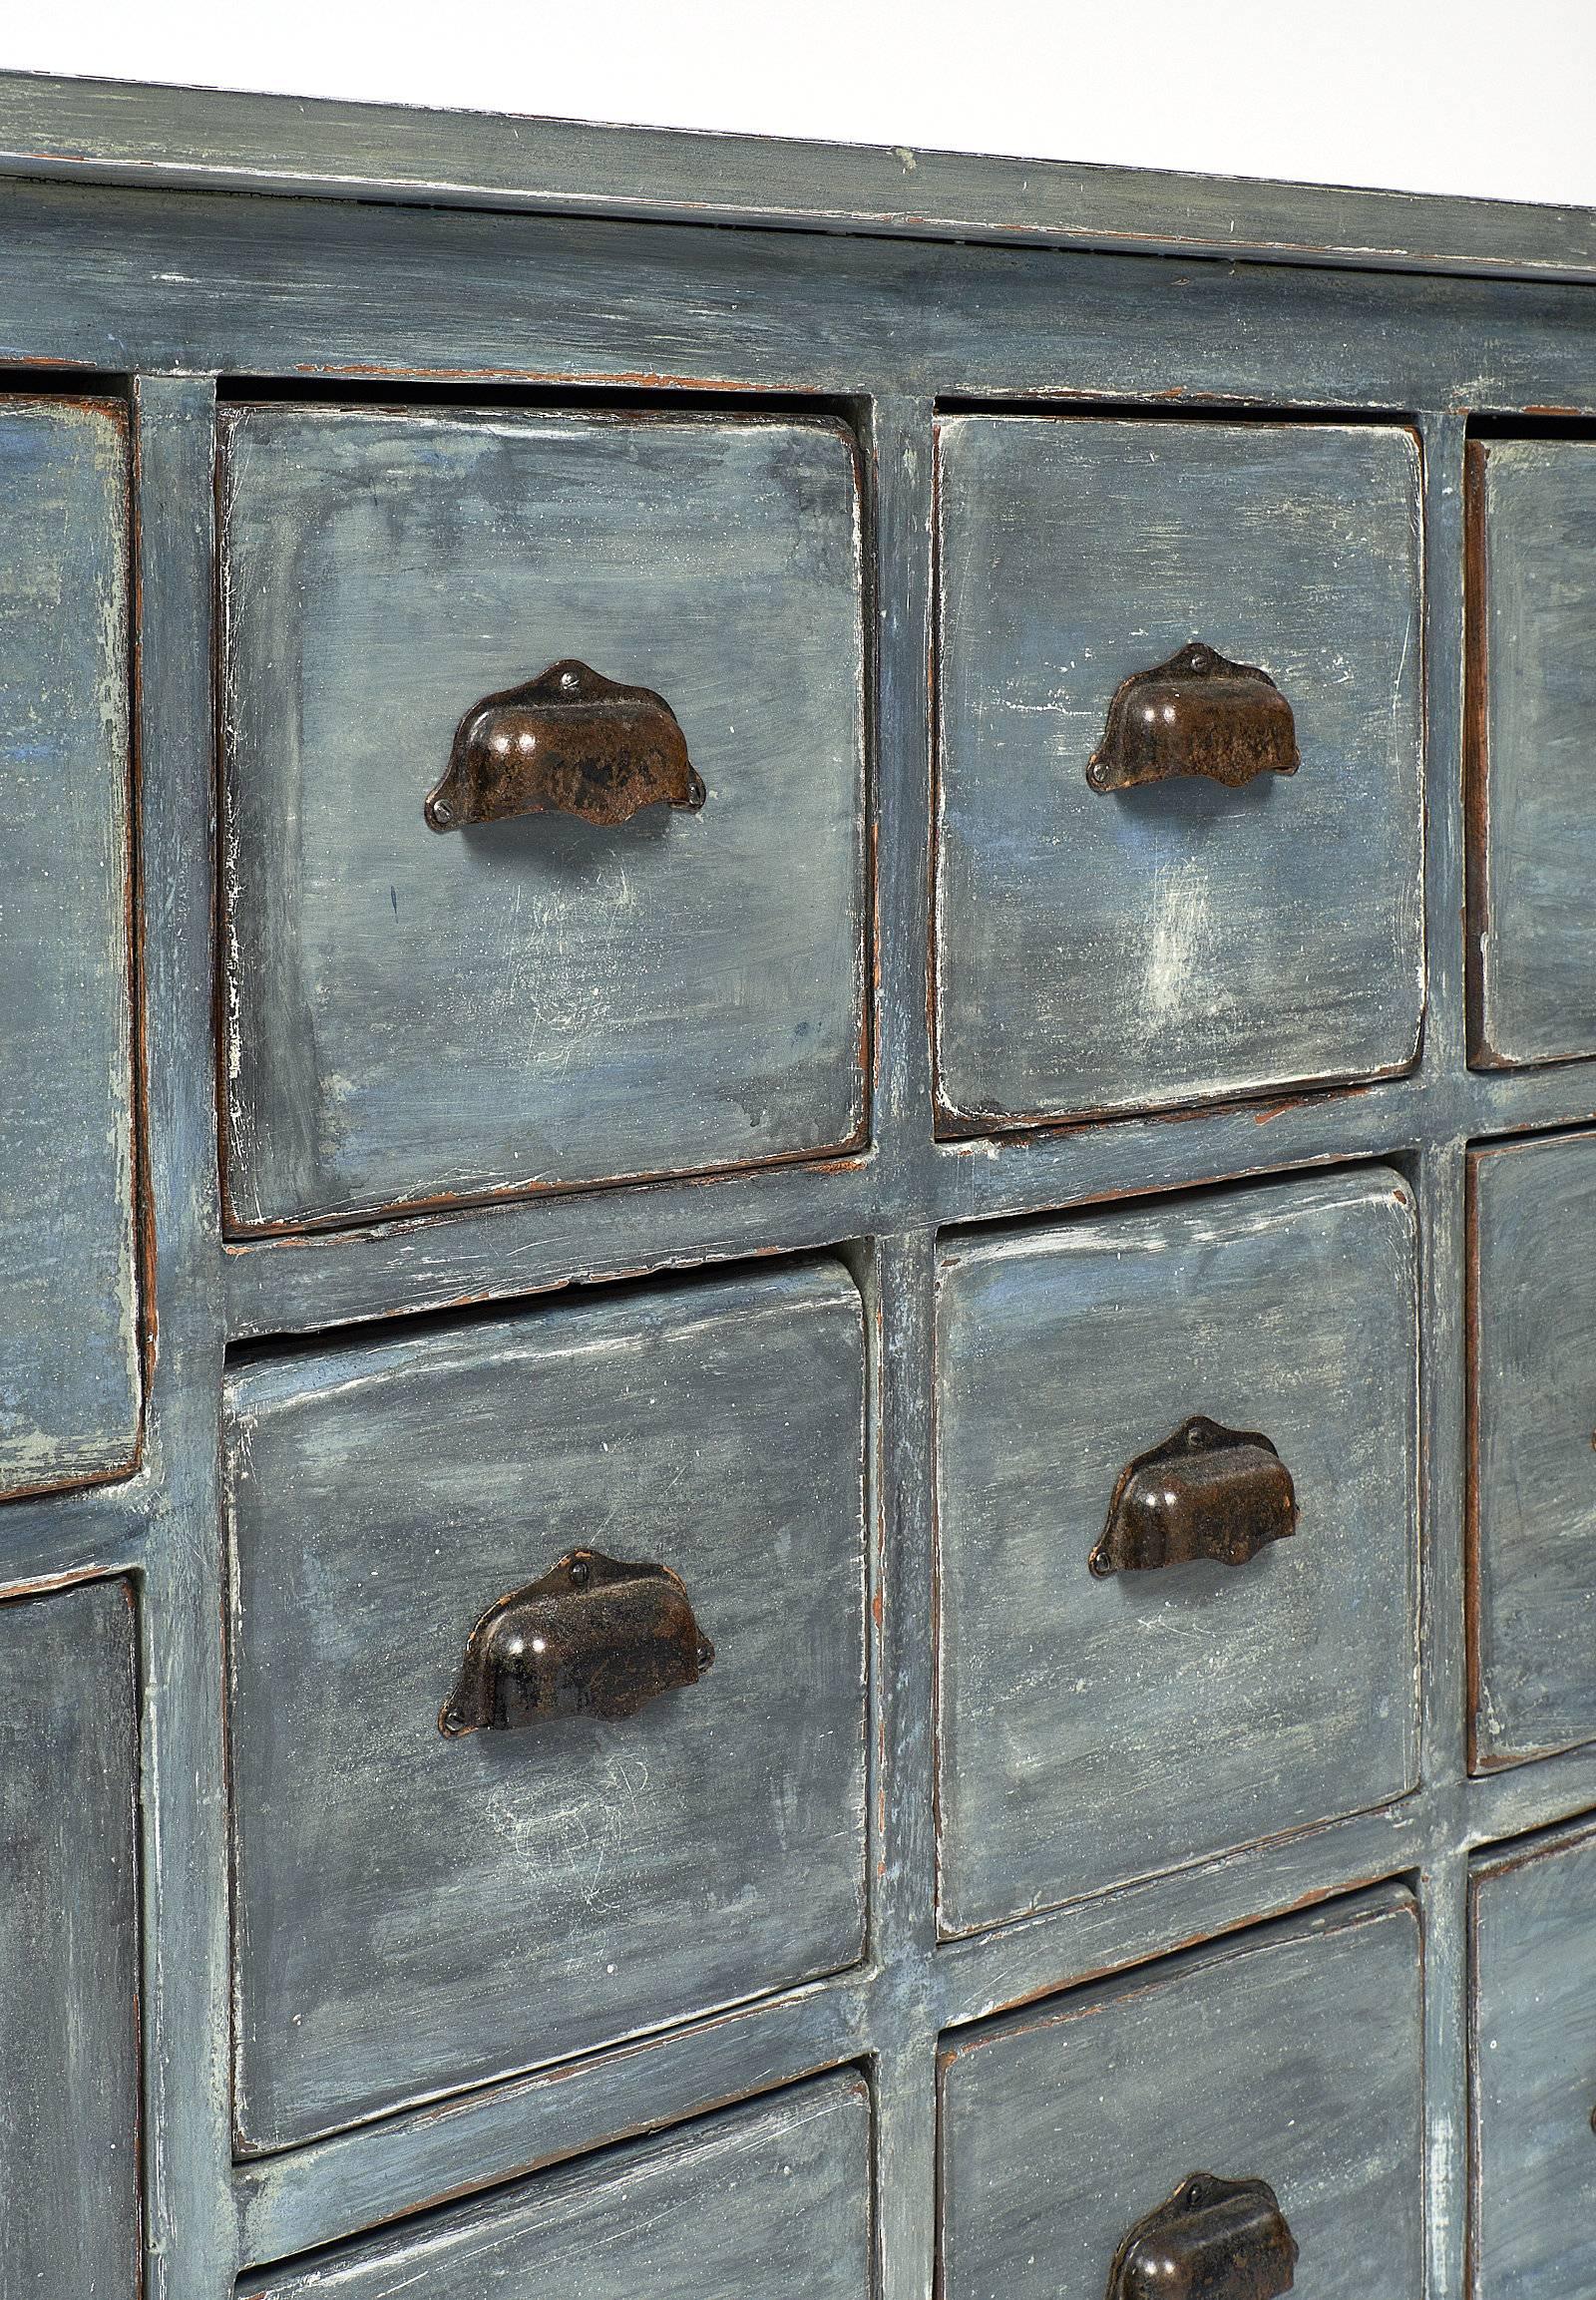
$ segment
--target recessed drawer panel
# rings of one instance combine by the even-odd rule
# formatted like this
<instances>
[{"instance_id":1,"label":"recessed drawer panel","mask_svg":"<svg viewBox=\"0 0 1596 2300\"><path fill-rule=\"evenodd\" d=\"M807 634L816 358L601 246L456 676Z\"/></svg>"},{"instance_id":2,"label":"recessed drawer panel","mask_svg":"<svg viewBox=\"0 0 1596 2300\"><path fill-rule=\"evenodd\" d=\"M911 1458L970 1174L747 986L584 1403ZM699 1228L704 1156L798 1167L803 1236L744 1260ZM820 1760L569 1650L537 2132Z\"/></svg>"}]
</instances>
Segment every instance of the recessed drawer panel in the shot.
<instances>
[{"instance_id":1,"label":"recessed drawer panel","mask_svg":"<svg viewBox=\"0 0 1596 2300\"><path fill-rule=\"evenodd\" d=\"M125 417L106 405L0 398L0 798L4 804L5 850L0 895L0 1495L62 1485L131 1467L137 1447L140 1384L134 1240L129 939L128 582L128 454Z\"/></svg>"},{"instance_id":2,"label":"recessed drawer panel","mask_svg":"<svg viewBox=\"0 0 1596 2300\"><path fill-rule=\"evenodd\" d=\"M1578 1135L1481 1151L1470 1157L1473 1303L1473 1484L1470 1592L1474 1764L1487 1767L1596 1737L1596 1136Z\"/></svg>"},{"instance_id":3,"label":"recessed drawer panel","mask_svg":"<svg viewBox=\"0 0 1596 2300\"><path fill-rule=\"evenodd\" d=\"M1471 811L1471 1056L1485 1065L1535 1062L1596 1052L1596 950L1589 931L1590 891L1596 872L1596 785L1592 778L1592 727L1596 715L1596 441L1499 440L1475 443L1470 452L1473 804Z\"/></svg>"},{"instance_id":4,"label":"recessed drawer panel","mask_svg":"<svg viewBox=\"0 0 1596 2300\"><path fill-rule=\"evenodd\" d=\"M125 1584L102 1584L0 1605L0 2290L33 2300L137 2300L140 2293L138 1986L139 1927L136 1849L137 1755L133 1610Z\"/></svg>"},{"instance_id":5,"label":"recessed drawer panel","mask_svg":"<svg viewBox=\"0 0 1596 2300\"><path fill-rule=\"evenodd\" d=\"M246 2146L278 2146L429 2094L561 2058L855 1962L864 1924L864 1349L861 1300L840 1266L663 1289L255 1365L230 1382L229 1479L234 1588L231 1650L238 2117Z\"/></svg>"},{"instance_id":6,"label":"recessed drawer panel","mask_svg":"<svg viewBox=\"0 0 1596 2300\"><path fill-rule=\"evenodd\" d=\"M945 1931L964 1932L1400 1796L1416 1778L1416 1297L1414 1208L1398 1176L1376 1169L949 1242L939 1264L937 1460L940 1560L940 1913Z\"/></svg>"},{"instance_id":7,"label":"recessed drawer panel","mask_svg":"<svg viewBox=\"0 0 1596 2300\"><path fill-rule=\"evenodd\" d=\"M245 2292L280 2300L479 2300L489 2291L519 2300L867 2300L871 2289L870 2105L864 2082L849 2076L821 2079L662 2136L535 2176L507 2193L431 2217L423 2231L396 2232L296 2269L274 2270L246 2282Z\"/></svg>"},{"instance_id":8,"label":"recessed drawer panel","mask_svg":"<svg viewBox=\"0 0 1596 2300\"><path fill-rule=\"evenodd\" d=\"M353 1217L388 1207L790 1158L849 1146L862 1137L865 831L859 492L852 441L830 422L581 415L437 415L276 408L240 411L227 426L224 461L228 1014L226 1184L231 1220L244 1228Z\"/></svg>"},{"instance_id":9,"label":"recessed drawer panel","mask_svg":"<svg viewBox=\"0 0 1596 2300\"><path fill-rule=\"evenodd\" d=\"M1483 1861L1471 1874L1473 2198L1472 2262L1474 2300L1555 2300L1596 2289L1596 1835L1588 1830Z\"/></svg>"},{"instance_id":10,"label":"recessed drawer panel","mask_svg":"<svg viewBox=\"0 0 1596 2300\"><path fill-rule=\"evenodd\" d=\"M1295 2248L1295 2290L1307 2300L1421 2300L1424 2264L1420 1966L1417 1912L1404 1893L1389 1892L1167 1964L1107 1987L1075 1993L945 2046L942 2088L943 2292L947 2300L1128 2300L1160 2288L1182 2293L1283 2292ZM1138 2271L1159 2255L1171 2261L1168 2283ZM1130 2273L1109 2281L1118 2256Z\"/></svg>"},{"instance_id":11,"label":"recessed drawer panel","mask_svg":"<svg viewBox=\"0 0 1596 2300\"><path fill-rule=\"evenodd\" d=\"M1414 440L1399 428L959 415L939 425L941 734L937 937L938 1070L942 1117L957 1130L1146 1108L1402 1069L1414 1059L1422 1004L1418 460Z\"/></svg>"}]
</instances>

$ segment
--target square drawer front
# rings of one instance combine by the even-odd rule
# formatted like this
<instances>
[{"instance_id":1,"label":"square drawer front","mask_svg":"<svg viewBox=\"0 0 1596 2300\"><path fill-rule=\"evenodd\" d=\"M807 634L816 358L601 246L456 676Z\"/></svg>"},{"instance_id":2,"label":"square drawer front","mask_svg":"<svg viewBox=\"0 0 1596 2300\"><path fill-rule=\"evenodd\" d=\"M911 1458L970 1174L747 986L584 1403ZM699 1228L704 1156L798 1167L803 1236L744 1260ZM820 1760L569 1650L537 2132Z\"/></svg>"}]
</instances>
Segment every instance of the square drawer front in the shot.
<instances>
[{"instance_id":1,"label":"square drawer front","mask_svg":"<svg viewBox=\"0 0 1596 2300\"><path fill-rule=\"evenodd\" d=\"M141 2287L138 2020L139 1927L136 1843L138 1776L133 1611L127 1586L114 1582L0 1605L0 2198L4 2199L0 2290L35 2300L137 2300Z\"/></svg>"},{"instance_id":2,"label":"square drawer front","mask_svg":"<svg viewBox=\"0 0 1596 2300\"><path fill-rule=\"evenodd\" d=\"M0 978L6 1006L0 1036L0 1496L72 1483L132 1467L137 1448L140 1389L134 1233L129 940L128 572L128 449L125 416L106 405L0 398L0 795L5 815L5 860L0 892Z\"/></svg>"},{"instance_id":3,"label":"square drawer front","mask_svg":"<svg viewBox=\"0 0 1596 2300\"><path fill-rule=\"evenodd\" d=\"M1416 1780L1416 1288L1414 1208L1397 1175L1376 1168L949 1243L940 1260L938 1321L940 1913L944 1931L962 1933L1401 1796ZM1293 1492L1297 1530L1278 1539ZM1135 1466L1173 1439L1176 1456Z\"/></svg>"},{"instance_id":4,"label":"square drawer front","mask_svg":"<svg viewBox=\"0 0 1596 2300\"><path fill-rule=\"evenodd\" d=\"M430 2216L423 2230L392 2233L300 2267L270 2270L242 2288L264 2300L467 2300L492 2292L525 2300L867 2300L871 2289L870 2105L865 2083L851 2075L816 2080L672 2133L542 2173L503 2194Z\"/></svg>"},{"instance_id":5,"label":"square drawer front","mask_svg":"<svg viewBox=\"0 0 1596 2300\"><path fill-rule=\"evenodd\" d=\"M1203 2274L1203 2221L1175 2209L1164 2248L1191 2272L1166 2287L1179 2292L1281 2291L1285 2283L1256 2275L1259 2248L1295 2246L1298 2300L1421 2300L1424 2273L1420 1963L1418 1914L1406 1895L1392 1890L1151 1969L1144 1974L1056 2000L944 2047L941 2129L944 2300L1114 2300L1155 2289L1153 2279L1109 2285L1119 2246L1194 2174L1269 2186L1227 2278Z\"/></svg>"},{"instance_id":6,"label":"square drawer front","mask_svg":"<svg viewBox=\"0 0 1596 2300\"><path fill-rule=\"evenodd\" d=\"M1475 2300L1564 2300L1596 2289L1596 2144L1591 2133L1596 2102L1596 1832L1587 1830L1480 1862L1471 1875L1472 2289Z\"/></svg>"},{"instance_id":7,"label":"square drawer front","mask_svg":"<svg viewBox=\"0 0 1596 2300\"><path fill-rule=\"evenodd\" d=\"M865 837L860 506L853 442L831 422L582 415L420 414L262 408L233 416L224 447L228 1019L225 1170L230 1220L245 1229L344 1218L411 1204L756 1163L846 1148L864 1133ZM483 726L475 775L495 745L551 762L547 810L435 831L424 812L464 715L551 669L576 679L580 708L508 710ZM649 802L620 823L561 812L559 795L601 810L643 795L632 769L650 752L675 799L703 787L702 807ZM593 695L576 666L651 696L627 708ZM659 697L678 723L691 769L677 757Z\"/></svg>"},{"instance_id":8,"label":"square drawer front","mask_svg":"<svg viewBox=\"0 0 1596 2300\"><path fill-rule=\"evenodd\" d=\"M1592 779L1592 725L1596 712L1596 441L1504 440L1473 444L1470 451L1472 739L1470 833L1471 1057L1484 1065L1523 1063L1596 1053L1596 952L1588 927L1591 883L1596 873L1596 786Z\"/></svg>"},{"instance_id":9,"label":"square drawer front","mask_svg":"<svg viewBox=\"0 0 1596 2300\"><path fill-rule=\"evenodd\" d=\"M1596 1738L1596 1135L1577 1135L1475 1152L1469 1160L1473 1344L1470 1624L1473 1762L1478 1769Z\"/></svg>"},{"instance_id":10,"label":"square drawer front","mask_svg":"<svg viewBox=\"0 0 1596 2300\"><path fill-rule=\"evenodd\" d=\"M430 2094L553 2061L850 1964L862 1953L864 1916L864 1343L861 1300L838 1266L637 1294L256 1364L229 1382L237 2117L245 2147L280 2146ZM544 1590L473 1637L489 1608L538 1582ZM610 1559L655 1570L617 1580Z\"/></svg>"},{"instance_id":11,"label":"square drawer front","mask_svg":"<svg viewBox=\"0 0 1596 2300\"><path fill-rule=\"evenodd\" d=\"M1415 1056L1422 1004L1419 481L1415 442L1399 428L961 415L939 425L940 774L937 946L938 1080L942 1115L957 1130L1163 1106L1403 1069ZM1143 766L1177 771L1127 788L1095 789L1087 776L1123 681L1163 665L1177 675L1133 691L1121 713L1131 761L1149 709L1156 720ZM1238 788L1210 778L1289 758L1278 705L1260 680L1220 675L1210 655L1266 672L1292 712L1300 770L1258 772ZM1192 641L1211 651L1175 665Z\"/></svg>"}]
</instances>

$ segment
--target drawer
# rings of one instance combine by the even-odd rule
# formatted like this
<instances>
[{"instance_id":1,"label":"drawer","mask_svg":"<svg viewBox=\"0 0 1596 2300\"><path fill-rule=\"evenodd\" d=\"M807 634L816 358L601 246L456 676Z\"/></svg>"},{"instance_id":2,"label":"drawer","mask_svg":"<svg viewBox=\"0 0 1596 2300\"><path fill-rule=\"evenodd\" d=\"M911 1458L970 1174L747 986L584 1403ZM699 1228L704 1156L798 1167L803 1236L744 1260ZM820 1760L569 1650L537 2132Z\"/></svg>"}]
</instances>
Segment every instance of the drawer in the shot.
<instances>
[{"instance_id":1,"label":"drawer","mask_svg":"<svg viewBox=\"0 0 1596 2300\"><path fill-rule=\"evenodd\" d=\"M105 404L0 398L0 786L6 821L0 945L6 1015L0 1037L0 1497L128 1470L137 1452L140 1382L134 1232L129 929L128 448L125 415Z\"/></svg>"},{"instance_id":2,"label":"drawer","mask_svg":"<svg viewBox=\"0 0 1596 2300\"><path fill-rule=\"evenodd\" d=\"M871 2289L870 2108L866 2086L854 2076L813 2081L666 2135L538 2175L506 2193L430 2216L421 2230L402 2231L249 2280L242 2290L265 2300L480 2300L489 2289L523 2300L622 2300L690 2294L705 2300L867 2300Z\"/></svg>"},{"instance_id":3,"label":"drawer","mask_svg":"<svg viewBox=\"0 0 1596 2300\"><path fill-rule=\"evenodd\" d=\"M229 1381L237 2115L245 2147L276 2147L435 2093L576 2054L850 1964L862 1954L864 1915L864 1355L862 1303L844 1271L826 1265L629 1295L254 1364ZM475 1632L489 1610L513 1592L526 1602Z\"/></svg>"},{"instance_id":4,"label":"drawer","mask_svg":"<svg viewBox=\"0 0 1596 2300\"><path fill-rule=\"evenodd\" d=\"M1555 2300L1596 2288L1596 2148L1591 2135L1596 2104L1596 1833L1587 1828L1478 1862L1470 1875L1472 2198L1471 2260L1473 2300Z\"/></svg>"},{"instance_id":5,"label":"drawer","mask_svg":"<svg viewBox=\"0 0 1596 2300\"><path fill-rule=\"evenodd\" d=\"M1152 2279L1117 2288L1108 2282L1120 2243L1194 2174L1268 2184L1286 2229L1256 2228L1245 2252L1252 2268L1260 2235L1299 2247L1295 2289L1306 2300L1420 2300L1424 2274L1419 1924L1410 1899L1393 1890L1171 1962L1113 1986L1075 1993L944 2046L941 2104L943 2296L963 2300L1122 2300L1153 2289ZM1202 2222L1175 2211L1167 2250L1200 2272L1171 2291L1240 2291L1243 2280L1205 2282L1200 2275ZM1262 2278L1245 2289L1276 2293L1284 2284Z\"/></svg>"},{"instance_id":6,"label":"drawer","mask_svg":"<svg viewBox=\"0 0 1596 2300\"><path fill-rule=\"evenodd\" d=\"M139 1926L135 1839L138 1784L133 1615L127 1586L112 1582L0 1605L0 2195L4 2200L0 2290L34 2300L137 2300L141 2289L137 1999Z\"/></svg>"},{"instance_id":7,"label":"drawer","mask_svg":"<svg viewBox=\"0 0 1596 2300\"><path fill-rule=\"evenodd\" d=\"M949 1241L940 1255L936 1441L939 1539L939 1908L944 1931L960 1933L1396 1798L1416 1782L1416 1300L1414 1207L1398 1176L1378 1168ZM1297 1530L1277 1537L1293 1496Z\"/></svg>"},{"instance_id":8,"label":"drawer","mask_svg":"<svg viewBox=\"0 0 1596 2300\"><path fill-rule=\"evenodd\" d=\"M1422 1004L1419 485L1416 444L1406 430L1369 426L1199 423L968 414L939 425L940 768L936 941L938 1072L942 1120L955 1131L1149 1108L1400 1070L1415 1058ZM1110 739L1109 710L1125 680L1162 666L1171 676L1138 686L1115 711L1128 748ZM1087 765L1112 752L1096 773L1175 771L1121 788L1094 789ZM1280 697L1290 711L1301 768L1286 774L1258 762L1290 763ZM1274 682L1224 673L1214 654ZM1156 725L1140 756L1138 727L1149 709ZM1210 779L1260 768L1238 786Z\"/></svg>"},{"instance_id":9,"label":"drawer","mask_svg":"<svg viewBox=\"0 0 1596 2300\"><path fill-rule=\"evenodd\" d=\"M1471 805L1469 809L1471 1059L1488 1067L1596 1053L1596 956L1586 924L1596 856L1596 792L1592 789L1590 727L1596 708L1596 662L1590 640L1596 621L1596 441L1499 440L1471 443L1469 461L1470 553Z\"/></svg>"},{"instance_id":10,"label":"drawer","mask_svg":"<svg viewBox=\"0 0 1596 2300\"><path fill-rule=\"evenodd\" d=\"M393 1207L787 1159L855 1145L864 1135L865 840L860 506L853 442L830 422L549 414L412 414L276 407L238 411L226 427L224 457L228 1005L225 1170L230 1221L245 1229L349 1218ZM559 674L542 698L490 712L466 744L448 830L434 830L423 807L444 776L462 720L553 668ZM495 750L551 766L509 794L493 782ZM688 801L701 784L701 807L649 798L623 822L564 812L557 797L601 812L663 790ZM546 810L471 823L476 808L546 799ZM607 686L651 690L628 705Z\"/></svg>"},{"instance_id":11,"label":"drawer","mask_svg":"<svg viewBox=\"0 0 1596 2300\"><path fill-rule=\"evenodd\" d=\"M1590 1372L1596 1353L1596 1135L1573 1135L1479 1151L1470 1156L1472 1454L1469 1603L1473 1764L1481 1769L1596 1737L1596 1410Z\"/></svg>"}]
</instances>

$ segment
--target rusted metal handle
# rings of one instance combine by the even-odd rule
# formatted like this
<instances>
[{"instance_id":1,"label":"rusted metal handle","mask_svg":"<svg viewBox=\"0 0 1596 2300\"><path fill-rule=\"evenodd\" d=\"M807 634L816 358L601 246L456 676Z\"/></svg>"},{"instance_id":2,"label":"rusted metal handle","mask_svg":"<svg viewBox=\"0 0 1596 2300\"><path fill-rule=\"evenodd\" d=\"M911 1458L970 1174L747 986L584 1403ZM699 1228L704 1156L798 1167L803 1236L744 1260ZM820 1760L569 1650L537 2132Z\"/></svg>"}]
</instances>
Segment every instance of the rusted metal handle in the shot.
<instances>
[{"instance_id":1,"label":"rusted metal handle","mask_svg":"<svg viewBox=\"0 0 1596 2300\"><path fill-rule=\"evenodd\" d=\"M1261 1433L1233 1430L1201 1415L1188 1418L1164 1442L1129 1461L1116 1482L1103 1534L1087 1560L1092 1574L1103 1578L1122 1571L1146 1570L1206 1558L1233 1566L1247 1562L1265 1545L1295 1533L1298 1513L1293 1479L1271 1440Z\"/></svg>"},{"instance_id":2,"label":"rusted metal handle","mask_svg":"<svg viewBox=\"0 0 1596 2300\"><path fill-rule=\"evenodd\" d=\"M656 1696L692 1684L712 1665L715 1649L699 1629L681 1579L663 1564L619 1561L593 1550L572 1551L538 1581L500 1599L475 1623L454 1689L439 1714L439 1730L449 1738L480 1729L513 1729L563 1717L629 1718Z\"/></svg>"},{"instance_id":3,"label":"rusted metal handle","mask_svg":"<svg viewBox=\"0 0 1596 2300\"><path fill-rule=\"evenodd\" d=\"M1132 2227L1115 2253L1105 2300L1271 2300L1292 2289L1299 2250L1272 2188L1262 2178L1228 2179L1197 2171L1184 2179L1169 2198Z\"/></svg>"},{"instance_id":4,"label":"rusted metal handle","mask_svg":"<svg viewBox=\"0 0 1596 2300\"><path fill-rule=\"evenodd\" d=\"M1263 771L1294 774L1300 763L1292 709L1264 669L1231 660L1196 640L1162 664L1127 677L1112 696L1100 745L1085 771L1094 790L1113 792L1181 775L1201 775L1228 787L1242 787Z\"/></svg>"},{"instance_id":5,"label":"rusted metal handle","mask_svg":"<svg viewBox=\"0 0 1596 2300\"><path fill-rule=\"evenodd\" d=\"M456 732L447 771L425 801L426 821L438 832L548 811L560 811L597 825L616 826L652 803L694 812L704 804L705 786L690 763L682 730L668 704L652 690L615 683L580 661L566 659L524 684L486 697L468 709Z\"/></svg>"}]
</instances>

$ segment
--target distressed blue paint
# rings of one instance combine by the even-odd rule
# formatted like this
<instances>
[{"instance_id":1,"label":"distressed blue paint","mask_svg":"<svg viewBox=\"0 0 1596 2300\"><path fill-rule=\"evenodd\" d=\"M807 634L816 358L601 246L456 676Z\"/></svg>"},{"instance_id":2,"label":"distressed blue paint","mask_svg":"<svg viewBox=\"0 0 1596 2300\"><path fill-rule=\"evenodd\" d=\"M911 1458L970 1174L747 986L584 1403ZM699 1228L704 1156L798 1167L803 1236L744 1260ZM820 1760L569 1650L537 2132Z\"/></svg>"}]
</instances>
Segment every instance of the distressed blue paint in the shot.
<instances>
[{"instance_id":1,"label":"distressed blue paint","mask_svg":"<svg viewBox=\"0 0 1596 2300\"><path fill-rule=\"evenodd\" d=\"M133 1098L130 1006L128 757L128 451L125 421L111 405L0 400L0 794L6 852L0 902L0 1495L104 1476L130 1464L137 1446L140 1391L133 1210Z\"/></svg>"},{"instance_id":2,"label":"distressed blue paint","mask_svg":"<svg viewBox=\"0 0 1596 2300\"><path fill-rule=\"evenodd\" d=\"M859 514L851 445L835 426L594 417L384 415L276 410L247 413L229 426L223 547L228 670L229 1201L242 1224L280 1223L527 1187L749 1163L849 1144L863 1124L864 786ZM653 808L604 829L548 814L439 836L421 813L468 707L568 657L665 696L709 792L698 815Z\"/></svg>"}]
</instances>

